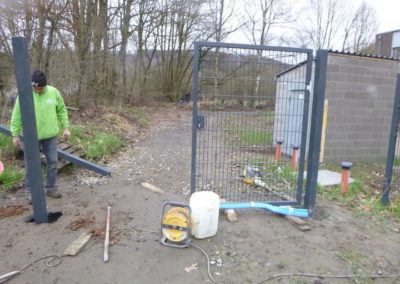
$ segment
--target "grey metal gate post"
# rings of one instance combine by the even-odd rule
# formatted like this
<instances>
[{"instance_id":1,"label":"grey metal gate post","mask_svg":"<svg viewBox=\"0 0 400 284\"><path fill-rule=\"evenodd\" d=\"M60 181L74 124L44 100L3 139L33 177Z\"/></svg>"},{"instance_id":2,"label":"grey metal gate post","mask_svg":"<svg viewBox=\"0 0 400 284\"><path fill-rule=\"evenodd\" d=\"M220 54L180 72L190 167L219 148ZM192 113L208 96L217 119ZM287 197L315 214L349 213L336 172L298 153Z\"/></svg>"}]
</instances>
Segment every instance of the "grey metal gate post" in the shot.
<instances>
[{"instance_id":1,"label":"grey metal gate post","mask_svg":"<svg viewBox=\"0 0 400 284\"><path fill-rule=\"evenodd\" d=\"M400 113L400 66L399 68L397 76L395 96L394 102L391 128L389 140L389 144L387 158L387 162L385 172L383 189L383 193L381 199L382 205L387 205L389 202L390 186L391 186L393 170L396 149L396 145L398 137L399 111Z\"/></svg>"},{"instance_id":2,"label":"grey metal gate post","mask_svg":"<svg viewBox=\"0 0 400 284\"><path fill-rule=\"evenodd\" d=\"M304 206L312 213L315 206L317 185L319 162L321 139L322 127L323 111L325 95L326 77L328 53L327 50L320 50L317 51L316 56L314 90L310 136L310 141L308 157L307 178L306 189L304 199Z\"/></svg>"},{"instance_id":3,"label":"grey metal gate post","mask_svg":"<svg viewBox=\"0 0 400 284\"><path fill-rule=\"evenodd\" d=\"M194 51L192 65L193 70L192 93L192 101L193 105L192 114L192 120L197 122L198 116L198 110L197 106L198 98L198 92L199 84L198 86L199 66L199 55L200 57L199 43L195 41L194 46ZM197 139L197 128L193 124L192 131L192 142L191 165L191 193L194 193L196 180L196 177L194 173L196 173L196 161Z\"/></svg>"},{"instance_id":4,"label":"grey metal gate post","mask_svg":"<svg viewBox=\"0 0 400 284\"><path fill-rule=\"evenodd\" d=\"M301 143L302 147L300 153L299 173L298 180L298 188L303 187L304 176L303 171L304 173L305 161L306 152L308 125L308 115L310 100L310 90L309 90L312 74L312 59L313 55L310 51L307 56L307 64L306 73L305 88L304 92L305 92L303 109L302 130ZM299 190L296 199L300 204L302 198L301 193L304 192Z\"/></svg>"},{"instance_id":5,"label":"grey metal gate post","mask_svg":"<svg viewBox=\"0 0 400 284\"><path fill-rule=\"evenodd\" d=\"M46 206L46 202L44 194L40 160L39 153L39 145L37 137L37 131L32 92L32 85L31 85L29 57L26 39L23 37L12 37L13 54L19 99L19 101L21 112L21 117L23 126L24 146L24 152L28 170L28 177L32 192L32 198L34 218L36 224L48 222L48 216Z\"/></svg>"}]
</instances>

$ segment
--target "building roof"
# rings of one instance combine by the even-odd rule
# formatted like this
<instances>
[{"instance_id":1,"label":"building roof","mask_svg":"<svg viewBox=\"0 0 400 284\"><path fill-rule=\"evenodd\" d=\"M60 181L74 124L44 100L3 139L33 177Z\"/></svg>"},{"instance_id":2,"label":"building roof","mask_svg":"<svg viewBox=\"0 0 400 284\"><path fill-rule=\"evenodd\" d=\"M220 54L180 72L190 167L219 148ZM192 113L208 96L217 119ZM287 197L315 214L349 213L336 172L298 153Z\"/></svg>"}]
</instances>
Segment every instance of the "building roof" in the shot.
<instances>
[{"instance_id":1,"label":"building roof","mask_svg":"<svg viewBox=\"0 0 400 284\"><path fill-rule=\"evenodd\" d=\"M377 34L375 35L377 36L385 34L395 33L396 32L400 32L400 29L396 30L395 30L384 32Z\"/></svg>"},{"instance_id":2,"label":"building roof","mask_svg":"<svg viewBox=\"0 0 400 284\"><path fill-rule=\"evenodd\" d=\"M334 50L328 50L328 53L332 54L336 54L348 56L353 56L369 58L376 59L388 60L392 61L396 61L400 62L399 58L392 57L380 56L375 54L357 53L353 52L349 52ZM286 74L295 69L302 66L308 62L304 61L294 65L287 69L281 72L276 75L276 79L277 79L283 75Z\"/></svg>"},{"instance_id":3,"label":"building roof","mask_svg":"<svg viewBox=\"0 0 400 284\"><path fill-rule=\"evenodd\" d=\"M336 54L352 56L364 57L368 58L381 59L395 61L400 61L398 58L392 57L382 56L374 54L358 53L354 52L350 52L334 50L328 50L328 52L332 54Z\"/></svg>"}]
</instances>

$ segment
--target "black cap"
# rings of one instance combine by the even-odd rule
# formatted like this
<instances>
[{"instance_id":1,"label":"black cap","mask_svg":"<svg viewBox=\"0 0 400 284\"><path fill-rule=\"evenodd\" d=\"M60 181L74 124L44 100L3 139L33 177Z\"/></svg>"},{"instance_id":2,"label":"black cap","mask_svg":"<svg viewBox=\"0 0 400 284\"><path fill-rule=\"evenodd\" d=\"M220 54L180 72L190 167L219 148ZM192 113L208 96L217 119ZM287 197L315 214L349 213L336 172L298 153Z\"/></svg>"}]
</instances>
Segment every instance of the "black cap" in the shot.
<instances>
[{"instance_id":1,"label":"black cap","mask_svg":"<svg viewBox=\"0 0 400 284\"><path fill-rule=\"evenodd\" d=\"M47 85L47 80L45 75L42 71L38 70L37 70L32 73L32 86L41 87L43 87Z\"/></svg>"}]
</instances>

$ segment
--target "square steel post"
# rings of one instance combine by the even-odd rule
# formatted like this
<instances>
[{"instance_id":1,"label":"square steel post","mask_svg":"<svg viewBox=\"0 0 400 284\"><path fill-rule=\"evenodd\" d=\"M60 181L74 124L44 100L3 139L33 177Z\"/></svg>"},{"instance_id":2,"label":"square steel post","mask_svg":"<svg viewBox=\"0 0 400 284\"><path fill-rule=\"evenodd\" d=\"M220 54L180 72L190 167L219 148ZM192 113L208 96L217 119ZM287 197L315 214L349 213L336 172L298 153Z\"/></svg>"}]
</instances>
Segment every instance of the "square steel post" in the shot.
<instances>
[{"instance_id":1,"label":"square steel post","mask_svg":"<svg viewBox=\"0 0 400 284\"><path fill-rule=\"evenodd\" d=\"M34 109L33 93L32 89L30 71L30 63L26 39L23 37L13 37L12 40L14 62L16 77L23 129L24 153L28 170L28 177L31 189L34 219L36 224L44 223L48 223L48 217L44 193L40 159L39 152L39 145L37 135L36 119Z\"/></svg>"},{"instance_id":2,"label":"square steel post","mask_svg":"<svg viewBox=\"0 0 400 284\"><path fill-rule=\"evenodd\" d=\"M304 207L308 209L311 216L315 205L316 197L319 162L322 128L323 110L325 95L326 77L328 54L327 50L323 50L319 49L316 54L316 62L313 100L312 109L312 114L310 134L310 140L308 157L306 190L304 198Z\"/></svg>"},{"instance_id":3,"label":"square steel post","mask_svg":"<svg viewBox=\"0 0 400 284\"><path fill-rule=\"evenodd\" d=\"M192 66L193 70L192 93L192 122L193 120L192 127L192 141L191 164L191 193L194 193L196 186L196 165L197 143L197 139L198 117L198 110L197 106L198 100L199 86L198 82L199 78L199 74L200 46L199 42L195 42L194 45Z\"/></svg>"}]
</instances>

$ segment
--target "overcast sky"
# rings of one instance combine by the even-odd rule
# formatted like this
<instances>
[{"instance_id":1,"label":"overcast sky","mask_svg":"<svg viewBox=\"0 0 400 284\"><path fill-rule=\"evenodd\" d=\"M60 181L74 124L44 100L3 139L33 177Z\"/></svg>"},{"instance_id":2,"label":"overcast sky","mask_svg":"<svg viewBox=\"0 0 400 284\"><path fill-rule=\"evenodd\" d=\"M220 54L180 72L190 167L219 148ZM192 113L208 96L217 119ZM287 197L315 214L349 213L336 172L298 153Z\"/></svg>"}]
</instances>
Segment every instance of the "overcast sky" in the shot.
<instances>
[{"instance_id":1,"label":"overcast sky","mask_svg":"<svg viewBox=\"0 0 400 284\"><path fill-rule=\"evenodd\" d=\"M364 0L375 9L379 23L377 33L390 32L388 31L400 30L400 0ZM281 26L275 26L270 32L275 38L268 44L275 45L280 45L283 43L276 40L283 29L287 39L293 38L292 31L293 33L293 28L289 23L285 30L285 25ZM227 42L251 43L251 39L239 30L229 36ZM303 9L310 3L310 0L286 0L287 2L292 4L292 8L299 11ZM361 4L363 0L344 0L346 7L350 11L354 11ZM342 37L338 40L334 41L332 48L337 49L342 47ZM238 2L243 4L242 0L232 0L237 10L238 7ZM244 7L238 9L241 11L245 9ZM298 28L298 23L294 25Z\"/></svg>"},{"instance_id":2,"label":"overcast sky","mask_svg":"<svg viewBox=\"0 0 400 284\"><path fill-rule=\"evenodd\" d=\"M400 30L400 0L367 0L368 3L375 8L376 11L380 20L380 26L378 32L379 33L396 30ZM361 3L362 0L352 0L356 3Z\"/></svg>"}]
</instances>

